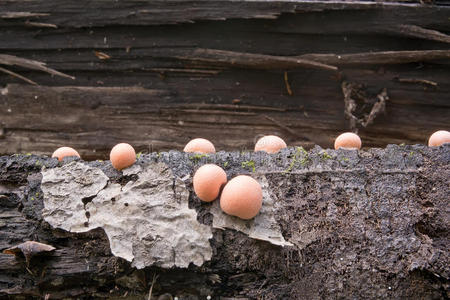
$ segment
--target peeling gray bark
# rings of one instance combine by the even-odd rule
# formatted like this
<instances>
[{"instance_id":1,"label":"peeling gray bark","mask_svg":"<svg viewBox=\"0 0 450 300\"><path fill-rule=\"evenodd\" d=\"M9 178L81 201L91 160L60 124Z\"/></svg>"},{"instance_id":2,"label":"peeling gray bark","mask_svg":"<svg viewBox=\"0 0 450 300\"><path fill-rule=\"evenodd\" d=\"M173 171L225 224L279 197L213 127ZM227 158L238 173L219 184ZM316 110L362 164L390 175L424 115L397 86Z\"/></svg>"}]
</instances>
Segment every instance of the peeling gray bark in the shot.
<instances>
[{"instance_id":1,"label":"peeling gray bark","mask_svg":"<svg viewBox=\"0 0 450 300\"><path fill-rule=\"evenodd\" d=\"M390 298L444 299L448 297L450 271L449 267L449 213L450 145L433 148L422 146L391 146L367 151L324 150L318 147L308 152L298 148L287 149L276 155L257 153L221 152L203 157L173 151L140 156L135 166L122 173L114 170L109 162L58 161L37 155L0 157L1 204L0 209L0 249L4 250L27 240L34 240L56 247L55 251L44 257L31 260L28 270L24 258L0 253L0 296L12 298L28 297L39 298L49 294L51 298L106 298L145 299L155 273L159 275L153 289L153 296L168 293L181 299L204 299L208 294L214 299L241 297L249 299ZM133 255L140 254L146 268L141 269L114 253L113 239L108 238L108 229L93 224L103 224L114 212L111 195L119 193L115 205L119 205L127 196L127 189L135 194L126 201L137 201L149 191L163 191L169 179L178 181L183 196L178 199L187 206L176 208L194 213L196 221L185 226L184 231L189 232L194 225L213 233L207 244L212 255L199 266L195 266L196 256L190 253L183 258L194 263L180 267L158 264L151 245L133 248ZM248 221L245 228L232 218L225 220L217 211L217 203L203 203L193 194L191 178L196 169L206 163L215 163L224 167L229 178L239 174L249 174L262 182L265 193L274 203L266 202L262 212L254 221ZM96 196L86 203L86 210L90 210L89 231L80 233L55 228L47 219L45 203L57 194L64 195L64 187L73 186L74 181L81 184L75 200L79 204L82 195ZM284 247L260 238L257 219L261 217L274 221L272 229L280 233L279 240L284 239ZM175 193L171 184L169 193L151 194L148 199L172 198ZM86 173L84 182L72 174L75 169ZM135 215L124 214L120 217L131 220ZM145 172L156 172L157 176L147 176ZM60 175L68 180L56 180Z\"/></svg>"},{"instance_id":2,"label":"peeling gray bark","mask_svg":"<svg viewBox=\"0 0 450 300\"><path fill-rule=\"evenodd\" d=\"M62 167L43 171L42 188L44 195L43 218L54 228L59 228L72 232L86 232L96 228L102 228L108 236L112 254L125 259L138 269L153 265L165 268L176 267L188 267L190 263L200 266L211 258L212 252L208 239L212 238L211 227L197 223L195 210L187 208L189 193L181 179L174 176L165 164L152 164L127 174L136 176L137 180L128 183L123 187L116 183L108 184L108 177L98 168L87 166L80 162L73 162Z\"/></svg>"}]
</instances>

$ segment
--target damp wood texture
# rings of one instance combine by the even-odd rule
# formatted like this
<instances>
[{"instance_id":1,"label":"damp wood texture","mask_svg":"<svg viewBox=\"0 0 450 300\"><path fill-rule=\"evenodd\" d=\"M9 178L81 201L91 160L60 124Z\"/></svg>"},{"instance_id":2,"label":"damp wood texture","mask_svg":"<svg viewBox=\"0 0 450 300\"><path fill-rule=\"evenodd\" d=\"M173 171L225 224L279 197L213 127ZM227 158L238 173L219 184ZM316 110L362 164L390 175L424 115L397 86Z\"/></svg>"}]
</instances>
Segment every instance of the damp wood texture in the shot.
<instances>
[{"instance_id":1,"label":"damp wood texture","mask_svg":"<svg viewBox=\"0 0 450 300\"><path fill-rule=\"evenodd\" d=\"M182 148L192 137L210 138L220 150L251 149L260 134L274 134L283 137L289 145L331 147L334 137L345 131L357 131L366 147L405 143L424 143L431 133L440 129L448 129L450 60L450 6L442 1L182 1L31 1L4 0L0 6L0 154L28 153L49 154L61 145L73 146L85 159L105 159L114 144L125 141L135 146L138 151L159 151Z\"/></svg>"},{"instance_id":2,"label":"damp wood texture","mask_svg":"<svg viewBox=\"0 0 450 300\"><path fill-rule=\"evenodd\" d=\"M173 151L141 155L134 166L121 172L115 171L109 161L63 160L33 155L0 156L0 298L9 299L149 299L149 292L156 299L238 299L398 299L402 298L445 299L449 297L449 234L448 202L450 171L450 144L439 147L390 145L383 149L374 148L367 151L333 150L315 147L309 152L299 147L288 148L275 155L262 153L222 152L213 155L201 156ZM214 163L224 168L229 179L238 174L246 174L260 181L263 191L263 209L254 220L244 221L222 214L217 202L203 203L193 194L192 177L195 170L205 163Z\"/></svg>"}]
</instances>

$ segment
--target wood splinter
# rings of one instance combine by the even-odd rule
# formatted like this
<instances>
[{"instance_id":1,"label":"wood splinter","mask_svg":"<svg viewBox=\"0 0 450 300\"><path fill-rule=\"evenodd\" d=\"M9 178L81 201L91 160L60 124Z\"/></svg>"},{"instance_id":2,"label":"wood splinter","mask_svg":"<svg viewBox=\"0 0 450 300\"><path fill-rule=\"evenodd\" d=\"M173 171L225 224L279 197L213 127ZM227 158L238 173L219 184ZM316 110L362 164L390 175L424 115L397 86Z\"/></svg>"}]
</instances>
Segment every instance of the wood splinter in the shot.
<instances>
[{"instance_id":1,"label":"wood splinter","mask_svg":"<svg viewBox=\"0 0 450 300\"><path fill-rule=\"evenodd\" d=\"M416 83L433 86L434 87L438 86L438 82L437 84L436 82L424 79L410 78L399 78L398 77L394 78L395 81L403 83Z\"/></svg>"},{"instance_id":2,"label":"wood splinter","mask_svg":"<svg viewBox=\"0 0 450 300\"><path fill-rule=\"evenodd\" d=\"M286 89L289 95L292 96L293 94L289 81L288 76L288 74L286 70L284 73L284 79L286 87Z\"/></svg>"}]
</instances>

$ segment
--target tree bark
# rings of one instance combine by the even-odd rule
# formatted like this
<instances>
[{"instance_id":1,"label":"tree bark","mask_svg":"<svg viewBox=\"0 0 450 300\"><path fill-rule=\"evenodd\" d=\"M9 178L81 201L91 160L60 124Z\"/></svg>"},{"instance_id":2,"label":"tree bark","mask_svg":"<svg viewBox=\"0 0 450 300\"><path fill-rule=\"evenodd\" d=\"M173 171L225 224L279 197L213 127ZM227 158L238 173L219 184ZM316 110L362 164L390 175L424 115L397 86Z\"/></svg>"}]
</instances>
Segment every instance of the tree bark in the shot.
<instances>
[{"instance_id":1,"label":"tree bark","mask_svg":"<svg viewBox=\"0 0 450 300\"><path fill-rule=\"evenodd\" d=\"M312 149L309 153L301 148L289 148L278 154L227 152L203 156L172 151L139 156L134 168L152 168L158 165L167 165L174 183L182 181L190 195L185 201L196 214L196 222L213 232L209 242L212 256L202 264L168 268L151 265L138 269L125 259L113 255L105 228L100 227L81 234L56 228L46 220L49 191L47 172L64 172L76 165L101 171L108 180L108 185L131 186L140 179L130 171L119 172L114 170L109 161L73 162L69 158L63 161L35 155L0 156L0 251L27 241L36 241L55 247L55 251L34 257L27 263L21 255L0 254L0 297L15 299L29 298L68 299L108 298L113 299L147 299L150 288L155 299L204 299L209 295L213 299L312 299L357 298L361 299L398 298L444 299L449 297L449 230L448 203L450 168L450 148L449 144L439 147L389 145L384 149L372 149L365 151ZM214 227L217 216L212 203L202 203L192 191L192 174L199 166L206 163L216 163L224 168L229 179L238 174L247 174L258 179L274 202L274 206L262 208L261 215L271 214L286 243L284 247L263 238L255 238L245 232L260 226L251 221L236 229ZM87 173L72 180L86 186L67 197L81 195L98 182L89 182ZM155 177L140 190L153 189L161 179ZM64 189L65 181L52 181L52 187ZM85 208L96 201L91 198L84 202ZM116 198L115 205L120 205L121 198Z\"/></svg>"}]
</instances>

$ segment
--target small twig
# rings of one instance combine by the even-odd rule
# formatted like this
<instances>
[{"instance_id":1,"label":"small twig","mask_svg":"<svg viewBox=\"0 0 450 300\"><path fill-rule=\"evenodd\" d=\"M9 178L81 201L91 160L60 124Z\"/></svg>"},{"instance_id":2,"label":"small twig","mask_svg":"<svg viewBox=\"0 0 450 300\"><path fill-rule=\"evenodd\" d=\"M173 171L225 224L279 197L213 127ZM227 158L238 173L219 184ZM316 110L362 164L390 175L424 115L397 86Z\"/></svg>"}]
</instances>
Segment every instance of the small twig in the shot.
<instances>
[{"instance_id":1,"label":"small twig","mask_svg":"<svg viewBox=\"0 0 450 300\"><path fill-rule=\"evenodd\" d=\"M153 287L156 281L156 279L160 276L155 274L157 273L155 273L153 277L152 283L149 291L148 300L151 300Z\"/></svg>"},{"instance_id":2,"label":"small twig","mask_svg":"<svg viewBox=\"0 0 450 300\"><path fill-rule=\"evenodd\" d=\"M419 83L432 86L438 86L438 83L437 83L433 81L423 79L411 78L394 78L396 81L404 83Z\"/></svg>"},{"instance_id":3,"label":"small twig","mask_svg":"<svg viewBox=\"0 0 450 300\"><path fill-rule=\"evenodd\" d=\"M16 73L1 67L0 66L0 71L23 80L33 85L38 85L37 83L27 78Z\"/></svg>"},{"instance_id":4,"label":"small twig","mask_svg":"<svg viewBox=\"0 0 450 300\"><path fill-rule=\"evenodd\" d=\"M35 274L30 270L28 266L27 267L25 267L28 272L33 276L35 276ZM26 264L28 265L28 263Z\"/></svg>"},{"instance_id":5,"label":"small twig","mask_svg":"<svg viewBox=\"0 0 450 300\"><path fill-rule=\"evenodd\" d=\"M293 94L291 87L288 80L288 74L286 70L284 73L284 80L286 87L286 89L289 95L292 96Z\"/></svg>"},{"instance_id":6,"label":"small twig","mask_svg":"<svg viewBox=\"0 0 450 300\"><path fill-rule=\"evenodd\" d=\"M301 138L303 139L304 137L300 135L296 132L290 128L284 125L278 121L264 114L262 116L272 122L279 127L287 131L293 135L299 138Z\"/></svg>"}]
</instances>

